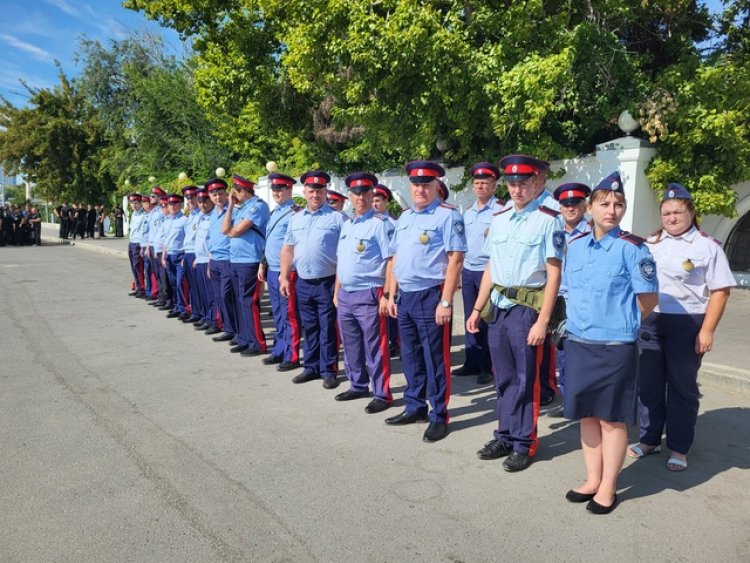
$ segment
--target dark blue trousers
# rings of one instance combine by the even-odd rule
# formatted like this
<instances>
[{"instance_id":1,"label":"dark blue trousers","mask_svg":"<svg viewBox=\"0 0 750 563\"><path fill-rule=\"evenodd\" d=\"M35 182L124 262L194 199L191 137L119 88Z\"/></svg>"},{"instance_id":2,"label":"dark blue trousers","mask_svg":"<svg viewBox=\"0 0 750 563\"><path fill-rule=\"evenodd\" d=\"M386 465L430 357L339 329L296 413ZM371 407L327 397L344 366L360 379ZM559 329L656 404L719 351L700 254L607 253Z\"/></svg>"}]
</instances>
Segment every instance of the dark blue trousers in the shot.
<instances>
[{"instance_id":1,"label":"dark blue trousers","mask_svg":"<svg viewBox=\"0 0 750 563\"><path fill-rule=\"evenodd\" d=\"M188 298L187 284L185 278L183 263L184 252L168 253L166 262L167 264L167 272L170 283L174 291L175 298L173 304L173 310L181 314L185 312Z\"/></svg>"},{"instance_id":2,"label":"dark blue trousers","mask_svg":"<svg viewBox=\"0 0 750 563\"><path fill-rule=\"evenodd\" d=\"M465 359L464 366L468 369L491 373L491 359L487 339L487 326L484 321L480 321L479 332L475 334L464 330L465 334ZM461 277L461 286L465 316L468 318L475 304L484 271L474 271L463 269Z\"/></svg>"},{"instance_id":3,"label":"dark blue trousers","mask_svg":"<svg viewBox=\"0 0 750 563\"><path fill-rule=\"evenodd\" d=\"M211 284L215 302L219 310L222 323L222 327L224 332L233 336L236 334L236 329L237 323L236 318L234 294L232 284L231 265L229 260L211 260L210 264L211 272Z\"/></svg>"},{"instance_id":4,"label":"dark blue trousers","mask_svg":"<svg viewBox=\"0 0 750 563\"><path fill-rule=\"evenodd\" d=\"M288 362L299 362L300 339L300 329L299 310L296 295L296 272L290 272L289 298L282 296L279 290L279 283L280 271L267 270L267 282L274 323L276 330L271 355L281 357Z\"/></svg>"},{"instance_id":5,"label":"dark blue trousers","mask_svg":"<svg viewBox=\"0 0 750 563\"><path fill-rule=\"evenodd\" d=\"M129 243L128 248L128 255L132 273L135 284L136 291L144 291L145 287L144 280L144 271L143 258L141 255L141 246L137 243Z\"/></svg>"},{"instance_id":6,"label":"dark blue trousers","mask_svg":"<svg viewBox=\"0 0 750 563\"><path fill-rule=\"evenodd\" d=\"M260 318L260 285L257 278L259 263L231 263L232 283L235 299L235 309L237 322L236 329L236 338L238 345L247 346L254 351L266 352L266 344Z\"/></svg>"},{"instance_id":7,"label":"dark blue trousers","mask_svg":"<svg viewBox=\"0 0 750 563\"><path fill-rule=\"evenodd\" d=\"M196 284L198 292L198 308L197 315L201 317L204 323L217 328L217 309L214 298L213 290L211 286L211 281L208 276L208 263L200 263L196 265ZM194 308L192 313L196 314L196 309Z\"/></svg>"},{"instance_id":8,"label":"dark blue trousers","mask_svg":"<svg viewBox=\"0 0 750 563\"><path fill-rule=\"evenodd\" d=\"M338 341L336 331L336 312L332 302L335 276L311 280L305 280L299 277L296 281L296 291L302 325L305 331L304 346L304 368L323 377L336 376L338 371Z\"/></svg>"},{"instance_id":9,"label":"dark blue trousers","mask_svg":"<svg viewBox=\"0 0 750 563\"><path fill-rule=\"evenodd\" d=\"M159 288L159 294L158 298L167 306L172 307L174 304L174 289L170 282L166 267L162 265L162 259L163 251L158 254L158 266Z\"/></svg>"},{"instance_id":10,"label":"dark blue trousers","mask_svg":"<svg viewBox=\"0 0 750 563\"><path fill-rule=\"evenodd\" d=\"M695 353L695 341L705 315L653 313L642 322L639 341L640 351L639 411L640 425L640 440L643 444L655 446L661 444L662 432L666 428L667 447L672 451L687 455L694 439L694 431L699 409L699 393L697 378L703 355Z\"/></svg>"},{"instance_id":11,"label":"dark blue trousers","mask_svg":"<svg viewBox=\"0 0 750 563\"><path fill-rule=\"evenodd\" d=\"M488 326L488 337L497 391L497 405L498 427L494 434L495 438L515 451L533 456L538 446L537 431L537 422L540 398L540 389L538 373L542 354L542 346L528 346L527 339L530 329L538 318L538 312L528 307L518 305L506 310L496 310L496 317Z\"/></svg>"},{"instance_id":12,"label":"dark blue trousers","mask_svg":"<svg viewBox=\"0 0 750 563\"><path fill-rule=\"evenodd\" d=\"M152 283L153 283L152 273L153 273L151 260L144 255L146 247L142 247L142 256L144 271L144 290L147 295L151 295L153 291Z\"/></svg>"},{"instance_id":13,"label":"dark blue trousers","mask_svg":"<svg viewBox=\"0 0 750 563\"><path fill-rule=\"evenodd\" d=\"M542 358L539 370L540 386L540 400L545 402L553 399L557 393L556 375L557 351L549 333L548 333L542 346Z\"/></svg>"},{"instance_id":14,"label":"dark blue trousers","mask_svg":"<svg viewBox=\"0 0 750 563\"><path fill-rule=\"evenodd\" d=\"M193 266L193 263L195 259L195 253L184 253L183 265L184 273L188 289L188 308L192 316L198 317L194 310L194 305L198 302L197 271Z\"/></svg>"},{"instance_id":15,"label":"dark blue trousers","mask_svg":"<svg viewBox=\"0 0 750 563\"><path fill-rule=\"evenodd\" d=\"M151 277L151 291L150 295L153 297L158 297L160 288L159 289L160 277L159 273L160 265L160 261L158 253L154 247L150 247L148 262L150 263Z\"/></svg>"},{"instance_id":16,"label":"dark blue trousers","mask_svg":"<svg viewBox=\"0 0 750 563\"><path fill-rule=\"evenodd\" d=\"M428 399L431 407L429 417L431 422L447 423L449 421L448 404L450 396L450 323L440 326L435 323L435 312L441 300L442 286L436 286L425 290L410 292L401 292L397 309L400 333L402 362L407 385L404 395L406 411L412 413L426 413Z\"/></svg>"}]
</instances>

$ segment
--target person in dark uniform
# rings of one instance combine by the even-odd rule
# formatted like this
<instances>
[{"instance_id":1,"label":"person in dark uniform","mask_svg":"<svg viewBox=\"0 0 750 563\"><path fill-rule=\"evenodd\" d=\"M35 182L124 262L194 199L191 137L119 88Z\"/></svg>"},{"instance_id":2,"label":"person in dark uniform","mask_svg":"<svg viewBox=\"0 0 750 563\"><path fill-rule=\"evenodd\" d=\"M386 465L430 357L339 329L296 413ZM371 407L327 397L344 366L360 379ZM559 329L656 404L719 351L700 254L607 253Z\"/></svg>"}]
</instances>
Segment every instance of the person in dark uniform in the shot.
<instances>
[{"instance_id":1,"label":"person in dark uniform","mask_svg":"<svg viewBox=\"0 0 750 563\"><path fill-rule=\"evenodd\" d=\"M292 292L290 288L292 267L296 268L297 276L295 286L302 324L305 330L304 349L304 371L292 379L293 383L301 383L322 378L324 388L332 389L338 386L338 340L336 330L336 314L333 302L333 294L335 281L337 245L342 225L347 219L344 214L331 208L326 201L326 190L331 178L325 171L313 170L302 175L300 182L305 186L304 191L307 207L292 216L287 231L281 256L280 291L283 296L288 298Z\"/></svg>"},{"instance_id":2,"label":"person in dark uniform","mask_svg":"<svg viewBox=\"0 0 750 563\"><path fill-rule=\"evenodd\" d=\"M546 162L527 155L508 155L500 161L512 203L493 217L482 253L489 256L476 302L467 323L468 332L478 333L481 317L488 323L488 337L496 386L498 423L493 439L477 452L479 459L490 460L506 457L502 467L509 472L522 471L530 465L538 447L537 425L540 397L539 370L544 342L557 298L560 284L561 263L565 247L565 239L555 215L539 205L536 196Z\"/></svg>"},{"instance_id":3,"label":"person in dark uniform","mask_svg":"<svg viewBox=\"0 0 750 563\"><path fill-rule=\"evenodd\" d=\"M476 300L488 257L483 252L486 237L494 214L502 210L505 205L494 196L500 172L496 166L487 162L480 162L473 165L470 169L474 194L478 198L463 214L468 249L464 259L461 280L461 287L464 311L470 311ZM478 376L477 382L483 385L493 381L491 370L491 360L487 338L487 324L481 320L478 333L465 332L465 363L451 372L455 376Z\"/></svg>"},{"instance_id":4,"label":"person in dark uniform","mask_svg":"<svg viewBox=\"0 0 750 563\"><path fill-rule=\"evenodd\" d=\"M697 379L703 355L712 350L715 331L721 319L732 288L736 283L720 243L699 230L692 196L684 186L672 182L665 191L660 205L662 228L646 242L655 259L659 284L659 302L654 313L644 319L640 333L639 344L641 349L639 383L640 442L629 449L629 457L639 458L659 451L664 430L670 454L666 466L669 471L680 472L687 469L687 455L693 443L700 396Z\"/></svg>"},{"instance_id":5,"label":"person in dark uniform","mask_svg":"<svg viewBox=\"0 0 750 563\"><path fill-rule=\"evenodd\" d=\"M643 239L620 230L619 224L626 211L626 203L620 174L615 172L603 180L593 189L588 206L594 230L570 241L565 262L565 284L567 295L567 337L565 343L567 370L566 392L564 396L564 416L571 420L580 420L581 443L586 469L586 480L582 485L568 491L566 497L569 502L588 502L587 509L594 514L608 514L617 504L617 479L623 464L627 447L627 425L635 422L637 401L638 355L637 337L642 317L648 316L658 301L658 283L655 263Z\"/></svg>"},{"instance_id":6,"label":"person in dark uniform","mask_svg":"<svg viewBox=\"0 0 750 563\"><path fill-rule=\"evenodd\" d=\"M372 210L372 191L378 180L373 174L361 172L348 175L344 181L349 189L354 217L343 225L339 239L337 254L337 273L334 299L343 347L345 372L351 387L334 398L338 401L347 401L369 396L369 386L371 382L374 399L365 407L365 412L372 414L383 411L391 405L393 400L390 390L390 357L388 352L387 301L382 290L385 284L387 266L393 254L393 237L395 229L386 216Z\"/></svg>"},{"instance_id":7,"label":"person in dark uniform","mask_svg":"<svg viewBox=\"0 0 750 563\"><path fill-rule=\"evenodd\" d=\"M292 198L292 188L296 181L289 176L278 173L271 173L268 178L271 184L272 196L277 205L271 212L266 233L265 262L259 266L259 280L267 283L273 318L276 331L270 356L262 360L265 365L277 364L277 370L283 372L300 368L300 353L301 329L299 317L299 310L296 297L296 272L293 268L288 274L290 281L288 298L280 293L281 253L289 223L294 213L300 210Z\"/></svg>"},{"instance_id":8,"label":"person in dark uniform","mask_svg":"<svg viewBox=\"0 0 750 563\"><path fill-rule=\"evenodd\" d=\"M31 236L31 245L41 246L41 232L42 220L41 215L37 207L32 207L31 212L29 216L29 220Z\"/></svg>"},{"instance_id":9,"label":"person in dark uniform","mask_svg":"<svg viewBox=\"0 0 750 563\"><path fill-rule=\"evenodd\" d=\"M96 217L97 229L99 234L99 238L106 238L105 229L105 225L106 213L105 206L100 204L96 208L97 215Z\"/></svg>"},{"instance_id":10,"label":"person in dark uniform","mask_svg":"<svg viewBox=\"0 0 750 563\"><path fill-rule=\"evenodd\" d=\"M386 186L382 184L377 184L373 190L372 206L375 211L387 217L389 223L393 226L395 231L396 220L389 212L388 207L393 198L391 190ZM400 354L400 349L398 327L398 319L388 315L387 319L389 339L389 353L390 357L398 357Z\"/></svg>"},{"instance_id":11,"label":"person in dark uniform","mask_svg":"<svg viewBox=\"0 0 750 563\"><path fill-rule=\"evenodd\" d=\"M124 218L124 211L118 202L115 206L113 211L115 223L115 237L120 238L124 237L124 224L123 226Z\"/></svg>"},{"instance_id":12,"label":"person in dark uniform","mask_svg":"<svg viewBox=\"0 0 750 563\"><path fill-rule=\"evenodd\" d=\"M97 213L93 205L89 204L87 209L85 218L86 220L86 233L87 237L93 239L95 238Z\"/></svg>"},{"instance_id":13,"label":"person in dark uniform","mask_svg":"<svg viewBox=\"0 0 750 563\"><path fill-rule=\"evenodd\" d=\"M430 420L423 437L424 442L436 442L447 436L449 419L448 404L450 397L450 332L453 296L458 286L466 243L463 220L456 208L442 203L438 199L438 178L445 174L444 168L434 162L418 160L409 163L404 167L409 177L411 197L415 206L403 212L397 221L394 238L395 253L389 273L386 293L389 315L398 318L403 366L408 386L404 394L405 410L398 415L386 419L386 425L401 425Z\"/></svg>"}]
</instances>

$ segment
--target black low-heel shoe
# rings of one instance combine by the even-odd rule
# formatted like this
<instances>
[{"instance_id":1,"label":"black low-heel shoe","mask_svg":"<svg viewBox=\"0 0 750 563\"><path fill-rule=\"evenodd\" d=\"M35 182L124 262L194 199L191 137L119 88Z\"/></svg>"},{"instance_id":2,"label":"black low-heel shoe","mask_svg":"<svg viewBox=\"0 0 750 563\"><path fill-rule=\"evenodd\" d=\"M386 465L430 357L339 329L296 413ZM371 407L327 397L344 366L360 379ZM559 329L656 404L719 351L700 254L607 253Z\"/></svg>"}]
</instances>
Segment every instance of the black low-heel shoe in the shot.
<instances>
[{"instance_id":1,"label":"black low-heel shoe","mask_svg":"<svg viewBox=\"0 0 750 563\"><path fill-rule=\"evenodd\" d=\"M582 493L571 489L567 492L565 497L569 502L574 503L581 503L589 501L593 499L596 493Z\"/></svg>"},{"instance_id":2,"label":"black low-heel shoe","mask_svg":"<svg viewBox=\"0 0 750 563\"><path fill-rule=\"evenodd\" d=\"M604 506L598 503L592 498L588 503L586 509L593 514L598 515L605 515L611 513L617 503L617 495L615 494L612 504L609 506Z\"/></svg>"}]
</instances>

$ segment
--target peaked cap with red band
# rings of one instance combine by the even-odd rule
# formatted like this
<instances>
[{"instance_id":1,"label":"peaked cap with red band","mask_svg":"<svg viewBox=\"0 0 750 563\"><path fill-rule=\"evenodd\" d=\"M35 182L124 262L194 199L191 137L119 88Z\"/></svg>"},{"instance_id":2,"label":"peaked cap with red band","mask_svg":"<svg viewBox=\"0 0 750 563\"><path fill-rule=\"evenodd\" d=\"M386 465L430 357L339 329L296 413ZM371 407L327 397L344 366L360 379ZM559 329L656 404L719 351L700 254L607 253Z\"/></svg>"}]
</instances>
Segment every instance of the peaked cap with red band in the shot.
<instances>
[{"instance_id":1,"label":"peaked cap with red band","mask_svg":"<svg viewBox=\"0 0 750 563\"><path fill-rule=\"evenodd\" d=\"M553 196L562 205L574 205L583 201L590 195L591 191L590 187L581 183L566 183L561 185L554 191Z\"/></svg>"},{"instance_id":2,"label":"peaked cap with red band","mask_svg":"<svg viewBox=\"0 0 750 563\"><path fill-rule=\"evenodd\" d=\"M438 164L430 161L420 160L416 160L410 162L405 165L405 170L409 177L409 181L413 184L425 184L437 179L440 177L445 175L445 170Z\"/></svg>"},{"instance_id":3,"label":"peaked cap with red band","mask_svg":"<svg viewBox=\"0 0 750 563\"><path fill-rule=\"evenodd\" d=\"M336 191L329 189L327 191L327 198L339 201L346 201L347 197L342 194Z\"/></svg>"},{"instance_id":4,"label":"peaked cap with red band","mask_svg":"<svg viewBox=\"0 0 750 563\"><path fill-rule=\"evenodd\" d=\"M385 198L389 202L393 200L393 196L391 190L383 184L376 184L373 191L373 196L381 196Z\"/></svg>"},{"instance_id":5,"label":"peaked cap with red band","mask_svg":"<svg viewBox=\"0 0 750 563\"><path fill-rule=\"evenodd\" d=\"M500 160L499 167L503 172L506 181L521 181L527 178L538 174L548 169L549 165L547 162L527 155L518 154L509 155Z\"/></svg>"},{"instance_id":6,"label":"peaked cap with red band","mask_svg":"<svg viewBox=\"0 0 750 563\"><path fill-rule=\"evenodd\" d=\"M131 193L128 197L128 201L133 203L137 202L141 202L143 197L141 194L135 193Z\"/></svg>"},{"instance_id":7,"label":"peaked cap with red band","mask_svg":"<svg viewBox=\"0 0 750 563\"><path fill-rule=\"evenodd\" d=\"M197 199L207 199L209 196L207 190L203 188L200 188L195 192L194 197Z\"/></svg>"},{"instance_id":8,"label":"peaked cap with red band","mask_svg":"<svg viewBox=\"0 0 750 563\"><path fill-rule=\"evenodd\" d=\"M255 190L256 184L250 180L236 174L232 176L232 181L233 185L245 190Z\"/></svg>"},{"instance_id":9,"label":"peaked cap with red band","mask_svg":"<svg viewBox=\"0 0 750 563\"><path fill-rule=\"evenodd\" d=\"M183 203L183 196L178 194L169 194L167 200L167 202L171 204L176 203Z\"/></svg>"},{"instance_id":10,"label":"peaked cap with red band","mask_svg":"<svg viewBox=\"0 0 750 563\"><path fill-rule=\"evenodd\" d=\"M154 186L153 186L151 191L152 197L158 197L166 195L166 193L160 186L156 185Z\"/></svg>"},{"instance_id":11,"label":"peaked cap with red band","mask_svg":"<svg viewBox=\"0 0 750 563\"><path fill-rule=\"evenodd\" d=\"M477 179L481 179L490 177L496 180L500 178L500 170L494 165L488 162L478 162L471 167L470 172L471 176Z\"/></svg>"},{"instance_id":12,"label":"peaked cap with red band","mask_svg":"<svg viewBox=\"0 0 750 563\"><path fill-rule=\"evenodd\" d=\"M448 199L449 195L449 191L447 186L443 181L438 179L437 181L438 183L438 194L440 197L442 201L444 201Z\"/></svg>"},{"instance_id":13,"label":"peaked cap with red band","mask_svg":"<svg viewBox=\"0 0 750 563\"><path fill-rule=\"evenodd\" d=\"M271 183L271 189L280 189L291 188L297 182L292 177L279 173L270 173L268 177Z\"/></svg>"},{"instance_id":14,"label":"peaked cap with red band","mask_svg":"<svg viewBox=\"0 0 750 563\"><path fill-rule=\"evenodd\" d=\"M363 193L374 188L377 183L377 177L371 173L363 172L349 174L345 179L345 183L351 192L358 193Z\"/></svg>"},{"instance_id":15,"label":"peaked cap with red band","mask_svg":"<svg viewBox=\"0 0 750 563\"><path fill-rule=\"evenodd\" d=\"M182 188L183 195L187 198L189 198L193 197L198 189L198 187L194 185L189 185Z\"/></svg>"},{"instance_id":16,"label":"peaked cap with red band","mask_svg":"<svg viewBox=\"0 0 750 563\"><path fill-rule=\"evenodd\" d=\"M319 170L313 170L307 172L301 176L300 181L302 184L315 186L320 188L321 187L326 187L331 180L329 174L323 171Z\"/></svg>"},{"instance_id":17,"label":"peaked cap with red band","mask_svg":"<svg viewBox=\"0 0 750 563\"><path fill-rule=\"evenodd\" d=\"M226 190L227 186L227 182L220 178L209 179L204 185L205 190L210 193L222 189Z\"/></svg>"}]
</instances>

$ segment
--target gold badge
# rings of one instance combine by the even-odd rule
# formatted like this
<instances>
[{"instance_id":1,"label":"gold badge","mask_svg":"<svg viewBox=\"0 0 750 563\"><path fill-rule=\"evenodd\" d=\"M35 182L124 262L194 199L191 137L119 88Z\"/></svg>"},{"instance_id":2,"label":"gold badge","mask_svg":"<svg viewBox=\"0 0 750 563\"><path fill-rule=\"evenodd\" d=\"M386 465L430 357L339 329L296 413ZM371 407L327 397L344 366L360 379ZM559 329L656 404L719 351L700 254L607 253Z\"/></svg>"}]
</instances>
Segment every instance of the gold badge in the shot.
<instances>
[{"instance_id":1,"label":"gold badge","mask_svg":"<svg viewBox=\"0 0 750 563\"><path fill-rule=\"evenodd\" d=\"M365 251L365 245L362 240L357 244L356 250L361 253Z\"/></svg>"},{"instance_id":2,"label":"gold badge","mask_svg":"<svg viewBox=\"0 0 750 563\"><path fill-rule=\"evenodd\" d=\"M682 267L686 272L690 272L694 269L694 265L690 259L688 258L682 263Z\"/></svg>"},{"instance_id":3,"label":"gold badge","mask_svg":"<svg viewBox=\"0 0 750 563\"><path fill-rule=\"evenodd\" d=\"M427 233L425 232L424 232L420 235L419 239L420 243L425 244L427 244L428 243L430 239Z\"/></svg>"}]
</instances>

